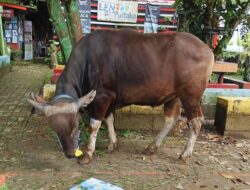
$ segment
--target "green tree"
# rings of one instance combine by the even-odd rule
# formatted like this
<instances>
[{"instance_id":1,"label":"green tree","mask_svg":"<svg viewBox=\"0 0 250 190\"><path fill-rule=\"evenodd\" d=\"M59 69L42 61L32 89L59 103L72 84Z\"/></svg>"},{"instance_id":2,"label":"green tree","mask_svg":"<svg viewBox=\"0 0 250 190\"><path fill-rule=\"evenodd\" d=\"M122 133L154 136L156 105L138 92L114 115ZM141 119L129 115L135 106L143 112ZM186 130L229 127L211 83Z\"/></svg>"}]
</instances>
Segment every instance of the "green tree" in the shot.
<instances>
[{"instance_id":1,"label":"green tree","mask_svg":"<svg viewBox=\"0 0 250 190\"><path fill-rule=\"evenodd\" d=\"M241 42L241 44L244 48L245 52L241 54L241 58L242 66L244 70L243 75L243 80L248 81L249 83L250 79L250 31L249 31L242 37Z\"/></svg>"},{"instance_id":2,"label":"green tree","mask_svg":"<svg viewBox=\"0 0 250 190\"><path fill-rule=\"evenodd\" d=\"M241 44L244 48L247 53L247 55L248 53L250 57L250 32L249 32L247 33L242 37Z\"/></svg>"},{"instance_id":3,"label":"green tree","mask_svg":"<svg viewBox=\"0 0 250 190\"><path fill-rule=\"evenodd\" d=\"M249 16L248 12L250 8L250 4L249 0L176 0L176 7L178 12L179 18L179 30L184 31L191 32L209 45L212 46L212 40L213 34L217 33L221 33L223 36L216 47L214 51L215 55L220 55L223 49L228 42L231 38L236 27L244 20L249 22ZM218 28L220 22L224 22L224 28ZM222 31L219 30L222 29Z\"/></svg>"}]
</instances>

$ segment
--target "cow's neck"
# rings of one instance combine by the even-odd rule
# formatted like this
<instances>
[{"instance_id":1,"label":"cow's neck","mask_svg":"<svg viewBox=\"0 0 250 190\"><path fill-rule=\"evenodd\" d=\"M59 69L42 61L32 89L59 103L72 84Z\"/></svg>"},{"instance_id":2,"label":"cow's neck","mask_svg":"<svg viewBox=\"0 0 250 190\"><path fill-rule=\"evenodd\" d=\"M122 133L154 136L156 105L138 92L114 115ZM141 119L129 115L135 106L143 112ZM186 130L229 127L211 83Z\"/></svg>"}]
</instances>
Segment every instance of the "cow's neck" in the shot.
<instances>
[{"instance_id":1,"label":"cow's neck","mask_svg":"<svg viewBox=\"0 0 250 190\"><path fill-rule=\"evenodd\" d=\"M70 76L70 72L63 72L59 79L58 80L56 87L56 89L55 96L66 95L70 96L75 99L77 99L81 97L82 95L80 82L77 78L77 76Z\"/></svg>"},{"instance_id":2,"label":"cow's neck","mask_svg":"<svg viewBox=\"0 0 250 190\"><path fill-rule=\"evenodd\" d=\"M56 91L55 95L58 96L56 95L66 94L71 96L76 99L81 97L86 94L89 90L89 80L85 77L88 77L88 74L86 74L87 70L87 65L85 59L85 53L81 51L81 56L80 56L78 51L75 51L75 53L73 52L69 59L68 63L65 68L60 77L57 83Z\"/></svg>"}]
</instances>

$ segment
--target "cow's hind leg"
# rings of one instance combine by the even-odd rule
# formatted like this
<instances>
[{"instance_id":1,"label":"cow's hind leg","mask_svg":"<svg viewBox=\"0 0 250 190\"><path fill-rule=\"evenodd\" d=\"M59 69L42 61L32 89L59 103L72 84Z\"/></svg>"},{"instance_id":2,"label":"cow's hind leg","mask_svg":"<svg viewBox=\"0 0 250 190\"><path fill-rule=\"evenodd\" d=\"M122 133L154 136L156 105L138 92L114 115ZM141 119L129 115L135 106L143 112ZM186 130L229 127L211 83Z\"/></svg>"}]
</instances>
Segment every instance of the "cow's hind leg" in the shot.
<instances>
[{"instance_id":1,"label":"cow's hind leg","mask_svg":"<svg viewBox=\"0 0 250 190\"><path fill-rule=\"evenodd\" d=\"M90 138L88 144L86 153L83 159L80 159L78 162L81 164L87 164L91 162L93 155L93 154L95 150L97 134L100 128L102 122L100 120L96 120L92 118L91 117L90 122L91 131Z\"/></svg>"},{"instance_id":2,"label":"cow's hind leg","mask_svg":"<svg viewBox=\"0 0 250 190\"><path fill-rule=\"evenodd\" d=\"M197 101L190 99L186 99L187 101L183 103L184 108L186 115L188 119L189 130L190 130L188 141L184 150L180 156L181 157L179 158L184 160L188 157L192 155L193 150L198 134L199 134L203 119L203 116L199 101L198 99Z\"/></svg>"},{"instance_id":3,"label":"cow's hind leg","mask_svg":"<svg viewBox=\"0 0 250 190\"><path fill-rule=\"evenodd\" d=\"M114 117L112 112L105 120L106 125L107 124L110 140L110 142L108 146L108 150L109 152L113 152L117 146L117 141L116 134L114 128Z\"/></svg>"},{"instance_id":4,"label":"cow's hind leg","mask_svg":"<svg viewBox=\"0 0 250 190\"><path fill-rule=\"evenodd\" d=\"M150 155L156 152L160 146L162 142L168 133L170 132L177 122L179 118L180 114L180 102L178 98L175 99L165 104L164 105L165 123L163 128L159 134L158 134L154 140L143 152L143 154Z\"/></svg>"}]
</instances>

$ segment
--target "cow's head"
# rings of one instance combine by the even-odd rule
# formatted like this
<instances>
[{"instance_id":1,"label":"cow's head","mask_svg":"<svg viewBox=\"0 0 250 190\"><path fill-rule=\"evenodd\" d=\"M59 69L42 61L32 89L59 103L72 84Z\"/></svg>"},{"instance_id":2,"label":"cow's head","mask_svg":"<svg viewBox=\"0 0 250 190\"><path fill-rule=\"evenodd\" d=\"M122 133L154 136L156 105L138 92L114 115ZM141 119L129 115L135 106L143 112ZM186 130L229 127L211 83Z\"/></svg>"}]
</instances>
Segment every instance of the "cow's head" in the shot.
<instances>
[{"instance_id":1,"label":"cow's head","mask_svg":"<svg viewBox=\"0 0 250 190\"><path fill-rule=\"evenodd\" d=\"M37 97L33 98L35 100L28 99L29 102L41 113L48 117L50 126L54 129L58 137L61 144L66 157L73 158L75 154L75 151L79 148L78 145L78 111L81 107L85 107L89 105L93 100L97 91L93 90L77 100L74 100L68 96L61 96L61 98L53 100L47 103L42 99Z\"/></svg>"}]
</instances>

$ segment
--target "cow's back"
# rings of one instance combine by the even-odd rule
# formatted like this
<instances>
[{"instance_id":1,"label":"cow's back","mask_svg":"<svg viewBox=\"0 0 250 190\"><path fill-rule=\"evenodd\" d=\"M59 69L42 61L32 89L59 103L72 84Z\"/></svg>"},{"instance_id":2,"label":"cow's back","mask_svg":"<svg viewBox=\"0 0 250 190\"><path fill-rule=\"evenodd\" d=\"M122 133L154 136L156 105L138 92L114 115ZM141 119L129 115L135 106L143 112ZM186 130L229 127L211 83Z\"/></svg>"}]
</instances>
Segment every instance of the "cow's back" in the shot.
<instances>
[{"instance_id":1,"label":"cow's back","mask_svg":"<svg viewBox=\"0 0 250 190\"><path fill-rule=\"evenodd\" d=\"M90 34L86 40L88 49L88 61L90 82L90 86L101 91L114 94L114 98L117 104L125 105L129 104L152 105L157 105L163 103L169 99L177 96L183 90L192 86L199 87L201 94L205 88L210 75L213 61L213 55L210 49L201 41L192 35L186 33L164 34L142 34L129 30L121 31L100 31Z\"/></svg>"}]
</instances>

